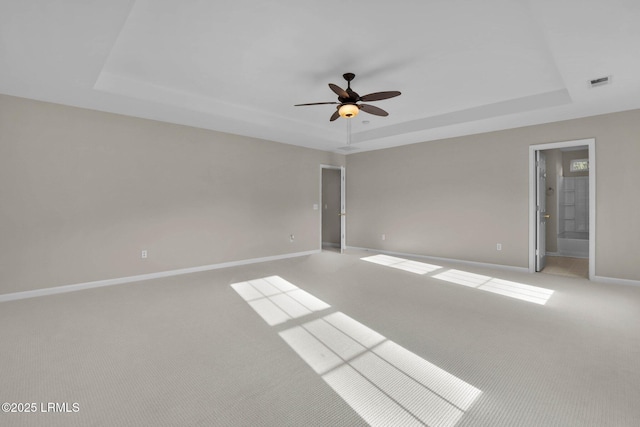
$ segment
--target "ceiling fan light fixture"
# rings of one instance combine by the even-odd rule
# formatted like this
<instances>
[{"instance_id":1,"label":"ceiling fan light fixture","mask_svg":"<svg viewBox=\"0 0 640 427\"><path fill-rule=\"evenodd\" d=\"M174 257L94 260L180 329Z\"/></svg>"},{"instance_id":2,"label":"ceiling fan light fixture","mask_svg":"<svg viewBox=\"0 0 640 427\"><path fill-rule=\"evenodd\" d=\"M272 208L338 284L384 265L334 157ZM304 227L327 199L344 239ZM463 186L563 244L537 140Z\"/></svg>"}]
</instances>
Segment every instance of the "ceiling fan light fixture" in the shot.
<instances>
[{"instance_id":1,"label":"ceiling fan light fixture","mask_svg":"<svg viewBox=\"0 0 640 427\"><path fill-rule=\"evenodd\" d=\"M339 113L341 117L346 118L352 118L357 116L359 112L359 109L357 105L353 104L343 104L339 109Z\"/></svg>"},{"instance_id":2,"label":"ceiling fan light fixture","mask_svg":"<svg viewBox=\"0 0 640 427\"><path fill-rule=\"evenodd\" d=\"M358 104L359 100L367 102L383 100L395 97L401 95L401 92L397 91L376 92L361 96L350 88L350 84L356 74L351 73L346 73L343 75L348 85L346 90L334 84L328 83L329 87L338 97L338 102L320 102L300 104L296 104L293 106L306 106L330 104L338 105L337 110L336 108L328 121L333 122L340 117L348 119L356 117L361 109L366 113L384 117L389 115L386 111L373 105L367 104Z\"/></svg>"}]
</instances>

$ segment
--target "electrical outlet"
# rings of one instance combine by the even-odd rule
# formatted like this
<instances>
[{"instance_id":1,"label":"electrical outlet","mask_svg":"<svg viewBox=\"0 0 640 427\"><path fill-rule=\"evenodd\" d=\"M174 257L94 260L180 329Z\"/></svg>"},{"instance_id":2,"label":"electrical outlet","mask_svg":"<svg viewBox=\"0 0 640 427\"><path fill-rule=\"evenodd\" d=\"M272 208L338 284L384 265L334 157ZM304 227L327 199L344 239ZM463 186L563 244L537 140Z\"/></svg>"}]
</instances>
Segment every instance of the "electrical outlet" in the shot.
<instances>
[{"instance_id":1,"label":"electrical outlet","mask_svg":"<svg viewBox=\"0 0 640 427\"><path fill-rule=\"evenodd\" d=\"M290 234L290 242L293 242L295 237L294 234Z\"/></svg>"},{"instance_id":2,"label":"electrical outlet","mask_svg":"<svg viewBox=\"0 0 640 427\"><path fill-rule=\"evenodd\" d=\"M146 250L142 250L141 253L141 258L144 259L148 258L148 251Z\"/></svg>"},{"instance_id":3,"label":"electrical outlet","mask_svg":"<svg viewBox=\"0 0 640 427\"><path fill-rule=\"evenodd\" d=\"M386 234L382 234L381 236L381 240L385 241L386 239Z\"/></svg>"},{"instance_id":4,"label":"electrical outlet","mask_svg":"<svg viewBox=\"0 0 640 427\"><path fill-rule=\"evenodd\" d=\"M502 245L501 243L497 243L496 248L497 251L501 251L502 249Z\"/></svg>"}]
</instances>

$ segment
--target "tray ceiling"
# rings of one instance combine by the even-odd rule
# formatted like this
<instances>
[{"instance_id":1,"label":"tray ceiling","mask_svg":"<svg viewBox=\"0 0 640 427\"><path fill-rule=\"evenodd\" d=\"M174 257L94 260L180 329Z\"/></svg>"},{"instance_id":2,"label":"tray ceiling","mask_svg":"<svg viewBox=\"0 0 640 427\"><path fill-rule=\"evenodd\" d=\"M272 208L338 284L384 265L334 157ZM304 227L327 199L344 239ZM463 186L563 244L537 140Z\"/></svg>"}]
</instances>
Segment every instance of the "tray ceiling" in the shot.
<instances>
[{"instance_id":1,"label":"tray ceiling","mask_svg":"<svg viewBox=\"0 0 640 427\"><path fill-rule=\"evenodd\" d=\"M118 0L86 2L8 1L0 4L0 93L217 130L325 150L349 153L501 129L640 108L640 60L636 52L640 42L640 2L615 0L604 3L590 0L546 1L487 0L483 2L455 1L344 1L303 2L290 0L256 2L247 0L221 1ZM335 105L294 107L293 104L337 100L327 83L347 87L341 75L347 71L357 74L352 86L359 94L400 89L401 97L371 103L390 112L387 118L362 113L352 120L350 151L342 150L348 141L346 119L328 122ZM612 75L611 84L591 89L589 79Z\"/></svg>"}]
</instances>

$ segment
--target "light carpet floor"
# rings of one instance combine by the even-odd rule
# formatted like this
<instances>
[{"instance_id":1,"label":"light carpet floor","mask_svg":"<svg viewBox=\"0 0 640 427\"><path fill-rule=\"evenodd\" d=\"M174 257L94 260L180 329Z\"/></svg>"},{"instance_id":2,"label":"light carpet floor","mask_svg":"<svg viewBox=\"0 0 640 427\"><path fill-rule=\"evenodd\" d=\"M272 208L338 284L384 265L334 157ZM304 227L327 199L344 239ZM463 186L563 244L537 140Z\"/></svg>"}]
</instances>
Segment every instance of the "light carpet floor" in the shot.
<instances>
[{"instance_id":1,"label":"light carpet floor","mask_svg":"<svg viewBox=\"0 0 640 427\"><path fill-rule=\"evenodd\" d=\"M376 382L375 371L362 382L379 394L342 395L328 377L315 371L313 362L288 341L292 332L333 314L345 315L375 335L381 335L421 364L480 391L454 421L442 418L439 425L472 426L564 426L639 426L640 416L640 288L593 283L585 279L429 262L384 265L360 259L376 254L351 250L344 254L329 252L298 258L10 302L0 303L0 401L38 404L36 413L0 413L1 426L360 426L375 411L381 388L387 399L407 407L413 422L421 419L416 413L429 417L430 401L415 402L413 388L391 383L389 388L408 395L397 397ZM243 297L230 285L276 275L329 307L269 324L255 307L255 300ZM78 413L41 412L41 403L77 403Z\"/></svg>"}]
</instances>

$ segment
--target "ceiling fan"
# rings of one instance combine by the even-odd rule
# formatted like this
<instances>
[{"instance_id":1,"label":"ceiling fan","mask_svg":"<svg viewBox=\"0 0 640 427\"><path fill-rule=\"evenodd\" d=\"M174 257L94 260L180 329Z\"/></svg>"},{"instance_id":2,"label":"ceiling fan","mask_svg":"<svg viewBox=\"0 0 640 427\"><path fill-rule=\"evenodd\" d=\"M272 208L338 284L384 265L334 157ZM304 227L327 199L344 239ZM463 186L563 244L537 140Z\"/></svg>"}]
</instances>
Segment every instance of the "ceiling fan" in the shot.
<instances>
[{"instance_id":1,"label":"ceiling fan","mask_svg":"<svg viewBox=\"0 0 640 427\"><path fill-rule=\"evenodd\" d=\"M355 78L355 74L346 72L343 76L348 84L346 91L334 84L328 83L331 90L338 95L338 102L322 102L302 104L297 104L293 106L321 105L326 104L337 104L336 110L329 119L334 122L338 117L348 118L352 118L356 116L360 110L364 111L370 114L381 116L388 116L388 113L384 110L375 106L366 104L358 104L359 100L367 102L387 99L398 96L402 93L398 91L377 92L361 96L359 95L350 88L350 82Z\"/></svg>"}]
</instances>

